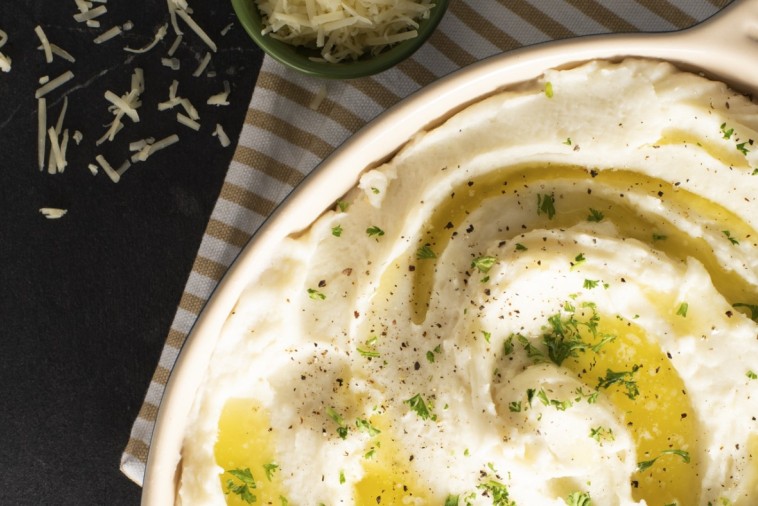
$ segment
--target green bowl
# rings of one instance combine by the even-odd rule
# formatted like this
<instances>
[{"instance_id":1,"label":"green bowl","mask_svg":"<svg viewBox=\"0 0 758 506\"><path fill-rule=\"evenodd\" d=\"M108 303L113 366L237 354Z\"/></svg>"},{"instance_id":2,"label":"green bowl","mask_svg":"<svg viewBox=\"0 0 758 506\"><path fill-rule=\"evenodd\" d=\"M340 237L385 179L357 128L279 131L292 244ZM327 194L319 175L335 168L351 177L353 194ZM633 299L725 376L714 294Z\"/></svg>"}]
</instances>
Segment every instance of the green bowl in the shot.
<instances>
[{"instance_id":1,"label":"green bowl","mask_svg":"<svg viewBox=\"0 0 758 506\"><path fill-rule=\"evenodd\" d=\"M231 0L236 14L244 28L254 41L269 55L286 66L306 74L330 79L349 79L363 77L375 74L390 68L413 54L431 35L442 18L448 6L449 0L436 0L428 18L420 21L417 37L396 44L376 55L369 55L354 61L335 63L311 60L310 57L319 56L318 51L292 45L262 34L262 18L255 0Z\"/></svg>"}]
</instances>

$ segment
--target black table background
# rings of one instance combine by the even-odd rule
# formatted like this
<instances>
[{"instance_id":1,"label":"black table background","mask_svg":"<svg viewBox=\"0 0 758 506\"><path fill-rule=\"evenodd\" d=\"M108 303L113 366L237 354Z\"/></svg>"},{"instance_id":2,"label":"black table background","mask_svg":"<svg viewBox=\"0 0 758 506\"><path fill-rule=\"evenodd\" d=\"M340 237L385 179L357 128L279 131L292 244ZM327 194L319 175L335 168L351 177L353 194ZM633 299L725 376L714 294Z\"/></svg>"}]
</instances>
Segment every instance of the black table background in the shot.
<instances>
[{"instance_id":1,"label":"black table background","mask_svg":"<svg viewBox=\"0 0 758 506\"><path fill-rule=\"evenodd\" d=\"M219 73L215 78L190 76L208 47L181 22L185 39L176 54L183 66L175 72L159 63L174 39L173 29L153 51L130 57L122 47L142 47L151 41L157 28L169 20L165 1L109 1L99 29L88 28L71 17L78 11L73 0L4 0L0 2L0 28L8 33L9 41L0 51L13 58L12 72L0 74L0 504L138 505L141 489L119 472L119 459L148 386L207 223L233 153L234 145L224 149L210 133L218 121L236 142L263 56L235 20L230 2L194 1L194 18L220 46L209 68ZM37 104L34 93L41 75L57 76L71 68L76 78L48 96L48 126L56 122L65 92L70 101L64 127L85 133L81 146L69 143L68 166L63 174L50 175L39 171L37 161ZM144 68L146 86L138 124L129 121L113 142L94 147L112 118L103 95L107 89L120 95L128 91L134 67ZM128 155L128 143L149 136L159 139L176 132L182 140L143 163L134 164L116 185L102 172L94 178L86 167L100 153L117 168ZM200 112L202 129L197 133L175 122L176 111L157 112L157 103L166 100L172 79L180 80L178 95L188 97ZM59 58L47 65L33 29L40 24L51 41L77 57L73 64ZM98 34L129 19L135 24L132 30L99 46L91 42ZM205 106L206 97L223 90L223 79L231 83L230 107ZM37 210L42 207L62 207L69 212L59 220L47 220ZM224 38L218 33L232 21L234 26Z\"/></svg>"}]
</instances>

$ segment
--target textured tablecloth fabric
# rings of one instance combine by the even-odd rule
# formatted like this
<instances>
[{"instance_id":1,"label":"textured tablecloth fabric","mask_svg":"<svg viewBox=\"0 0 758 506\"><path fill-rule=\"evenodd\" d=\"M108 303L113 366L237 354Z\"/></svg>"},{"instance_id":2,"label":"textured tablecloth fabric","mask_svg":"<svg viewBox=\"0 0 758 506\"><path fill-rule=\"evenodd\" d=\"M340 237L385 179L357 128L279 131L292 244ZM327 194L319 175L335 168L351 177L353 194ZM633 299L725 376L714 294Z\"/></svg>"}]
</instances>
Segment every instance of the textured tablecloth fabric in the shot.
<instances>
[{"instance_id":1,"label":"textured tablecloth fabric","mask_svg":"<svg viewBox=\"0 0 758 506\"><path fill-rule=\"evenodd\" d=\"M616 32L651 32L670 31L691 26L711 16L731 2L725 0L451 0L449 9L437 30L426 44L409 59L394 68L372 77L348 81L328 81L301 75L284 67L267 56L264 60L233 158L203 238L154 375L121 460L121 471L141 486L157 411L169 376L183 342L208 298L231 263L265 219L299 182L339 145L373 118L423 86L451 72L492 55L541 42L585 35ZM316 109L312 108L314 97L325 88L326 96Z\"/></svg>"}]
</instances>

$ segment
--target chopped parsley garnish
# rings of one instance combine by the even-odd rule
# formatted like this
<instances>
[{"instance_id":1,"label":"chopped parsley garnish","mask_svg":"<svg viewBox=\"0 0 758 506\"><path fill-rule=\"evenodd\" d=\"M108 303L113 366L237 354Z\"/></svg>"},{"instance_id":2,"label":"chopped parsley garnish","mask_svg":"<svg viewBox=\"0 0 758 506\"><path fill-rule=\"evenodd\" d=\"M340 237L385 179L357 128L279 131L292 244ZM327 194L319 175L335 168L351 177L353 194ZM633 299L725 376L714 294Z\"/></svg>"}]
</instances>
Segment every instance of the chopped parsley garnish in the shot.
<instances>
[{"instance_id":1,"label":"chopped parsley garnish","mask_svg":"<svg viewBox=\"0 0 758 506\"><path fill-rule=\"evenodd\" d=\"M603 427L604 426L598 426L590 429L590 437L599 443L603 441L608 440L612 441L615 440L615 436L613 433L612 429Z\"/></svg>"},{"instance_id":2,"label":"chopped parsley garnish","mask_svg":"<svg viewBox=\"0 0 758 506\"><path fill-rule=\"evenodd\" d=\"M433 363L435 362L436 358L435 359L435 354L441 353L441 345L437 345L433 350L427 351L426 356L428 362Z\"/></svg>"},{"instance_id":3,"label":"chopped parsley garnish","mask_svg":"<svg viewBox=\"0 0 758 506\"><path fill-rule=\"evenodd\" d=\"M479 272L484 273L488 273L497 260L495 257L489 256L483 256L477 258L472 261L471 266L472 268L476 268Z\"/></svg>"},{"instance_id":4,"label":"chopped parsley garnish","mask_svg":"<svg viewBox=\"0 0 758 506\"><path fill-rule=\"evenodd\" d=\"M257 498L251 491L257 488L257 486L251 471L248 467L244 469L236 469L226 471L241 483L237 483L232 479L228 479L226 485L226 494L232 494L237 495L245 502L251 504L255 503Z\"/></svg>"},{"instance_id":5,"label":"chopped parsley garnish","mask_svg":"<svg viewBox=\"0 0 758 506\"><path fill-rule=\"evenodd\" d=\"M263 465L265 472L268 481L271 481L275 472L278 470L279 466L276 464L272 462L272 463L265 464Z\"/></svg>"},{"instance_id":6,"label":"chopped parsley garnish","mask_svg":"<svg viewBox=\"0 0 758 506\"><path fill-rule=\"evenodd\" d=\"M357 347L356 350L362 356L368 358L376 358L381 357L379 353L375 348L378 338L375 336L373 336L364 342L366 347Z\"/></svg>"},{"instance_id":7,"label":"chopped parsley garnish","mask_svg":"<svg viewBox=\"0 0 758 506\"><path fill-rule=\"evenodd\" d=\"M477 486L477 488L484 491L484 495L488 495L491 497L493 506L516 506L515 502L509 498L509 493L505 485L495 480L489 480Z\"/></svg>"},{"instance_id":8,"label":"chopped parsley garnish","mask_svg":"<svg viewBox=\"0 0 758 506\"><path fill-rule=\"evenodd\" d=\"M538 194L538 208L537 213L538 215L545 214L548 216L548 219L552 219L556 213L554 205L554 198L552 195L544 194L546 195Z\"/></svg>"},{"instance_id":9,"label":"chopped parsley garnish","mask_svg":"<svg viewBox=\"0 0 758 506\"><path fill-rule=\"evenodd\" d=\"M346 425L344 420L340 414L336 412L335 408L329 407L326 410L327 415L338 425L337 432L341 439L346 439L348 432L348 428Z\"/></svg>"},{"instance_id":10,"label":"chopped parsley garnish","mask_svg":"<svg viewBox=\"0 0 758 506\"><path fill-rule=\"evenodd\" d=\"M682 458L684 463L690 463L690 456L688 452L683 450L675 449L663 450L657 457L652 459L645 461L638 462L637 471L643 471L651 467L658 459L664 455L669 454L677 455Z\"/></svg>"},{"instance_id":11,"label":"chopped parsley garnish","mask_svg":"<svg viewBox=\"0 0 758 506\"><path fill-rule=\"evenodd\" d=\"M336 237L340 237L343 231L341 225L337 225L333 227L332 226L331 232L332 230L332 235Z\"/></svg>"},{"instance_id":12,"label":"chopped parsley garnish","mask_svg":"<svg viewBox=\"0 0 758 506\"><path fill-rule=\"evenodd\" d=\"M593 289L597 287L599 283L599 280L595 280L585 279L584 282L583 287L586 289Z\"/></svg>"},{"instance_id":13,"label":"chopped parsley garnish","mask_svg":"<svg viewBox=\"0 0 758 506\"><path fill-rule=\"evenodd\" d=\"M510 355L513 351L514 348L513 343L513 339L514 335L511 335L504 341L503 346L503 351L505 356L506 356Z\"/></svg>"},{"instance_id":14,"label":"chopped parsley garnish","mask_svg":"<svg viewBox=\"0 0 758 506\"><path fill-rule=\"evenodd\" d=\"M569 494L566 500L566 504L569 506L592 506L592 501L588 492L582 492L576 491Z\"/></svg>"},{"instance_id":15,"label":"chopped parsley garnish","mask_svg":"<svg viewBox=\"0 0 758 506\"><path fill-rule=\"evenodd\" d=\"M444 506L458 506L459 502L459 495L454 495L450 495L449 494L445 500Z\"/></svg>"},{"instance_id":16,"label":"chopped parsley garnish","mask_svg":"<svg viewBox=\"0 0 758 506\"><path fill-rule=\"evenodd\" d=\"M656 241L663 240L667 239L667 236L662 234L653 233L652 236L653 240Z\"/></svg>"},{"instance_id":17,"label":"chopped parsley garnish","mask_svg":"<svg viewBox=\"0 0 758 506\"><path fill-rule=\"evenodd\" d=\"M572 406L572 402L569 400L561 401L553 399L549 399L544 389L540 389L535 396L546 406L551 406L555 408L560 411L564 411L568 408Z\"/></svg>"},{"instance_id":18,"label":"chopped parsley garnish","mask_svg":"<svg viewBox=\"0 0 758 506\"><path fill-rule=\"evenodd\" d=\"M381 193L379 189L375 187L371 187L371 189L372 193L377 194Z\"/></svg>"},{"instance_id":19,"label":"chopped parsley garnish","mask_svg":"<svg viewBox=\"0 0 758 506\"><path fill-rule=\"evenodd\" d=\"M568 138L562 143L569 146L573 145L572 144L572 141L570 137L566 137Z\"/></svg>"},{"instance_id":20,"label":"chopped parsley garnish","mask_svg":"<svg viewBox=\"0 0 758 506\"><path fill-rule=\"evenodd\" d=\"M748 370L746 373L746 375L749 379L753 380L758 379L758 374L752 370Z\"/></svg>"},{"instance_id":21,"label":"chopped parsley garnish","mask_svg":"<svg viewBox=\"0 0 758 506\"><path fill-rule=\"evenodd\" d=\"M517 413L522 411L522 405L521 401L513 401L509 403L509 411Z\"/></svg>"},{"instance_id":22,"label":"chopped parsley garnish","mask_svg":"<svg viewBox=\"0 0 758 506\"><path fill-rule=\"evenodd\" d=\"M524 336L520 334L515 334L516 338L523 347L527 354L527 357L531 359L536 363L547 362L547 360L544 354L540 349L533 345L529 339Z\"/></svg>"},{"instance_id":23,"label":"chopped parsley garnish","mask_svg":"<svg viewBox=\"0 0 758 506\"><path fill-rule=\"evenodd\" d=\"M601 212L592 208L589 209L590 213L587 217L587 221L594 222L599 222L603 220L605 215Z\"/></svg>"},{"instance_id":24,"label":"chopped parsley garnish","mask_svg":"<svg viewBox=\"0 0 758 506\"><path fill-rule=\"evenodd\" d=\"M481 331L486 342L489 343L491 339L491 333L483 330Z\"/></svg>"},{"instance_id":25,"label":"chopped parsley garnish","mask_svg":"<svg viewBox=\"0 0 758 506\"><path fill-rule=\"evenodd\" d=\"M345 475L343 470L340 470L339 473L339 482L340 484L344 484L346 480Z\"/></svg>"},{"instance_id":26,"label":"chopped parsley garnish","mask_svg":"<svg viewBox=\"0 0 758 506\"><path fill-rule=\"evenodd\" d=\"M349 207L349 203L345 201L341 200L337 202L337 206L338 208L341 212L345 212L348 208Z\"/></svg>"},{"instance_id":27,"label":"chopped parsley garnish","mask_svg":"<svg viewBox=\"0 0 758 506\"><path fill-rule=\"evenodd\" d=\"M743 303L737 303L733 304L734 308L744 307L750 311L750 318L754 321L758 323L758 305L754 305Z\"/></svg>"},{"instance_id":28,"label":"chopped parsley garnish","mask_svg":"<svg viewBox=\"0 0 758 506\"><path fill-rule=\"evenodd\" d=\"M428 244L418 249L416 253L416 258L421 260L426 259L434 259L438 257Z\"/></svg>"},{"instance_id":29,"label":"chopped parsley garnish","mask_svg":"<svg viewBox=\"0 0 758 506\"><path fill-rule=\"evenodd\" d=\"M586 261L586 259L583 253L579 253L574 259L574 260L571 264L572 269L577 267L582 264Z\"/></svg>"},{"instance_id":30,"label":"chopped parsley garnish","mask_svg":"<svg viewBox=\"0 0 758 506\"><path fill-rule=\"evenodd\" d=\"M734 132L734 129L732 128L727 129L726 127L726 123L722 123L720 126L720 130L723 135L723 139L730 139Z\"/></svg>"},{"instance_id":31,"label":"chopped parsley garnish","mask_svg":"<svg viewBox=\"0 0 758 506\"><path fill-rule=\"evenodd\" d=\"M743 155L747 155L749 151L746 146L748 142L737 143L736 146L737 150L741 152Z\"/></svg>"},{"instance_id":32,"label":"chopped parsley garnish","mask_svg":"<svg viewBox=\"0 0 758 506\"><path fill-rule=\"evenodd\" d=\"M528 249L527 247L520 243L516 243L515 248L516 251L527 251Z\"/></svg>"},{"instance_id":33,"label":"chopped parsley garnish","mask_svg":"<svg viewBox=\"0 0 758 506\"><path fill-rule=\"evenodd\" d=\"M553 87L552 83L548 81L545 85L545 95L549 98L553 98L554 94Z\"/></svg>"},{"instance_id":34,"label":"chopped parsley garnish","mask_svg":"<svg viewBox=\"0 0 758 506\"><path fill-rule=\"evenodd\" d=\"M679 316L685 317L687 316L688 308L688 303L686 302L682 302L679 306L676 313Z\"/></svg>"},{"instance_id":35,"label":"chopped parsley garnish","mask_svg":"<svg viewBox=\"0 0 758 506\"><path fill-rule=\"evenodd\" d=\"M283 496L280 495L279 498L281 503L280 506L288 506L289 504L288 500Z\"/></svg>"},{"instance_id":36,"label":"chopped parsley garnish","mask_svg":"<svg viewBox=\"0 0 758 506\"><path fill-rule=\"evenodd\" d=\"M371 438L377 435L382 432L372 425L368 420L364 419L356 419L356 427L360 430L366 432Z\"/></svg>"},{"instance_id":37,"label":"chopped parsley garnish","mask_svg":"<svg viewBox=\"0 0 758 506\"><path fill-rule=\"evenodd\" d=\"M733 245L739 245L739 241L731 235L730 231L728 230L723 230L722 232Z\"/></svg>"},{"instance_id":38,"label":"chopped parsley garnish","mask_svg":"<svg viewBox=\"0 0 758 506\"><path fill-rule=\"evenodd\" d=\"M379 237L384 235L385 233L382 229L376 226L372 226L368 228L367 227L366 232L369 237Z\"/></svg>"},{"instance_id":39,"label":"chopped parsley garnish","mask_svg":"<svg viewBox=\"0 0 758 506\"><path fill-rule=\"evenodd\" d=\"M411 410L415 412L422 420L428 420L426 419L436 420L436 416L431 412L430 408L419 393L412 397L404 401L404 403L408 404Z\"/></svg>"},{"instance_id":40,"label":"chopped parsley garnish","mask_svg":"<svg viewBox=\"0 0 758 506\"><path fill-rule=\"evenodd\" d=\"M309 288L307 290L308 296L309 294L310 299L315 300L325 300L327 296L323 293L315 289Z\"/></svg>"},{"instance_id":41,"label":"chopped parsley garnish","mask_svg":"<svg viewBox=\"0 0 758 506\"><path fill-rule=\"evenodd\" d=\"M606 376L600 378L596 389L606 389L613 385L618 385L626 390L625 394L629 399L634 400L639 394L639 390L636 381L632 379L635 373L639 370L640 366L636 364L633 366L631 371L619 371L617 372L607 369Z\"/></svg>"}]
</instances>

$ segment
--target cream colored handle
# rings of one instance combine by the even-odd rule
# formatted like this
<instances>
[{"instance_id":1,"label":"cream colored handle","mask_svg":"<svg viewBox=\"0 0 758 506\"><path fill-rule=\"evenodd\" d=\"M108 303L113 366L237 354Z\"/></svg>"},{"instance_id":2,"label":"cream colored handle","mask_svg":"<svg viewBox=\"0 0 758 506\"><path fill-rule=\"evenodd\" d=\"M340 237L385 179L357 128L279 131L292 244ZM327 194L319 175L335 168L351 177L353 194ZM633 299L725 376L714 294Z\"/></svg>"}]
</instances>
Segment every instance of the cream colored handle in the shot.
<instances>
[{"instance_id":1,"label":"cream colored handle","mask_svg":"<svg viewBox=\"0 0 758 506\"><path fill-rule=\"evenodd\" d=\"M758 84L758 0L734 0L734 2L706 21L689 29L661 37L661 42L675 45L686 57L687 62L699 67L714 71L720 77L739 87L753 90Z\"/></svg>"}]
</instances>

